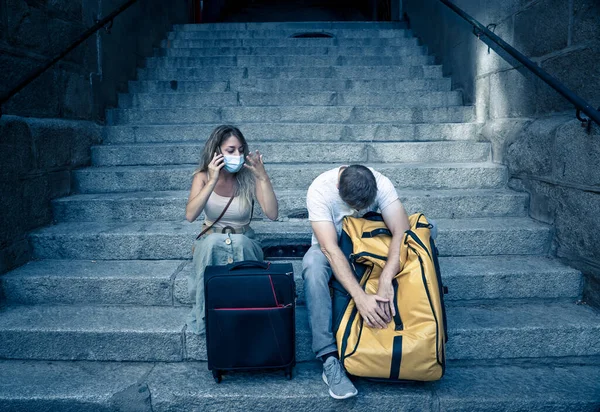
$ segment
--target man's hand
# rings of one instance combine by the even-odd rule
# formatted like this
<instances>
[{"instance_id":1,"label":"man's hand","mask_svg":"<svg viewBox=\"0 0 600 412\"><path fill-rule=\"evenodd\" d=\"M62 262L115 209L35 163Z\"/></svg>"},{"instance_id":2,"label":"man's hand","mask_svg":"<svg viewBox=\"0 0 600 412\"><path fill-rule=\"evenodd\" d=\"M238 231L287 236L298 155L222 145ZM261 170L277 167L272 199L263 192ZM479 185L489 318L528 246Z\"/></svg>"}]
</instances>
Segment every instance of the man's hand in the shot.
<instances>
[{"instance_id":1,"label":"man's hand","mask_svg":"<svg viewBox=\"0 0 600 412\"><path fill-rule=\"evenodd\" d=\"M355 299L355 303L358 310L367 326L371 328L378 328L383 329L387 327L386 316L380 304L389 305L389 300L376 295L374 295L363 293L362 297Z\"/></svg>"},{"instance_id":2,"label":"man's hand","mask_svg":"<svg viewBox=\"0 0 600 412\"><path fill-rule=\"evenodd\" d=\"M394 300L396 298L392 284L392 279L385 275L385 269L380 277L379 285L377 295L387 300L386 302L380 302L379 304L386 316L386 322L390 322L395 314Z\"/></svg>"}]
</instances>

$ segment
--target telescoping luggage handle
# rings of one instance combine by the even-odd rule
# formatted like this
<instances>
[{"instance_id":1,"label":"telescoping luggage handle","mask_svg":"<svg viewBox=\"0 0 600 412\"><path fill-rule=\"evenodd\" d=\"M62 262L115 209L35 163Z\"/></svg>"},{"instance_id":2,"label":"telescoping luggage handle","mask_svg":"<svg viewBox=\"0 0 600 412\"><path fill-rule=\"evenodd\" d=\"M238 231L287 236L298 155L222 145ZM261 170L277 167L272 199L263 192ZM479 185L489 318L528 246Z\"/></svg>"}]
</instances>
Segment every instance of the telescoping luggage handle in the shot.
<instances>
[{"instance_id":1,"label":"telescoping luggage handle","mask_svg":"<svg viewBox=\"0 0 600 412\"><path fill-rule=\"evenodd\" d=\"M271 264L271 262L256 261L242 261L244 262L239 262L232 265L229 269L230 272L233 271L244 268L258 268L265 269L265 270L269 268Z\"/></svg>"}]
</instances>

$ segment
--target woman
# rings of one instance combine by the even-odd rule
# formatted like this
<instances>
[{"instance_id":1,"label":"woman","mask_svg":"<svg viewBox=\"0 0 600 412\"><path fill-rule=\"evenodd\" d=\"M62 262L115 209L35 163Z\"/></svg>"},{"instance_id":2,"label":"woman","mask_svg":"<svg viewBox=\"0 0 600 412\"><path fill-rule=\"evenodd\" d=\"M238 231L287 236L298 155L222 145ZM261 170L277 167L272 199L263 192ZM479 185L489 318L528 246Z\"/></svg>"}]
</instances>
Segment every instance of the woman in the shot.
<instances>
[{"instance_id":1,"label":"woman","mask_svg":"<svg viewBox=\"0 0 600 412\"><path fill-rule=\"evenodd\" d=\"M194 271L187 280L191 297L195 300L195 304L187 320L188 330L200 334L205 332L204 315L204 270L207 265L223 265L244 260L264 260L261 245L254 238L254 232L249 226L255 197L268 219L275 220L278 216L278 204L269 178L264 168L262 155L257 151L253 154L249 153L246 141L239 129L233 126L223 125L215 129L204 146L199 168L195 171L186 209L186 219L193 223L204 210L205 220L201 230L202 235L195 241L193 249L193 261Z\"/></svg>"}]
</instances>

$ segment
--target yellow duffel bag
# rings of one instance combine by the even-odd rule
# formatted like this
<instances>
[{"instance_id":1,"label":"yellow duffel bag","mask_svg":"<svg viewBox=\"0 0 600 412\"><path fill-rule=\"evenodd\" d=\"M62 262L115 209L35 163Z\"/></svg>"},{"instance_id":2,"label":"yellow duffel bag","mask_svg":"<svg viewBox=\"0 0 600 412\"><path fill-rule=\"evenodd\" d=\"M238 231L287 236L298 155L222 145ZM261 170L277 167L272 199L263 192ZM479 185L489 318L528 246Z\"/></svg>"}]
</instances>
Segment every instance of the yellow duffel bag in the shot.
<instances>
[{"instance_id":1,"label":"yellow duffel bag","mask_svg":"<svg viewBox=\"0 0 600 412\"><path fill-rule=\"evenodd\" d=\"M393 380L433 381L441 379L445 370L445 344L447 340L445 309L443 299L445 289L442 284L435 244L430 232L431 226L422 213L409 216L410 228L404 235L400 251L400 271L393 280L395 316L386 329L368 328L355 306L354 301L350 299L337 329L336 338L340 359L348 373L357 376ZM387 259L391 236L380 214L371 213L361 218L346 217L343 222L343 230L339 244L360 280L360 284L368 294L377 294L379 277Z\"/></svg>"}]
</instances>

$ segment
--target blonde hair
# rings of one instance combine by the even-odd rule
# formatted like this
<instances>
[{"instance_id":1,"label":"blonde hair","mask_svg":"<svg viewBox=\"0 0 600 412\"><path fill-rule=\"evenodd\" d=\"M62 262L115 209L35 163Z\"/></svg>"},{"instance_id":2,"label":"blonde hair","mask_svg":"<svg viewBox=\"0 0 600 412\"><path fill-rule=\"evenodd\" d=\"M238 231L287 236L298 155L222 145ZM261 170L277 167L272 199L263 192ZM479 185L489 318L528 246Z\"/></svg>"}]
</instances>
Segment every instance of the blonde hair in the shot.
<instances>
[{"instance_id":1,"label":"blonde hair","mask_svg":"<svg viewBox=\"0 0 600 412\"><path fill-rule=\"evenodd\" d=\"M245 138L241 132L237 127L230 125L222 125L215 128L206 142L201 155L198 168L194 171L194 175L200 172L207 172L209 164L212 160L215 153L219 151L221 146L224 141L233 136L239 140L243 147L244 158L246 159L249 154L248 146ZM255 180L253 174L249 169L244 167L235 174L237 182L237 186L235 195L240 197L242 207L248 207L253 199L255 184Z\"/></svg>"}]
</instances>

